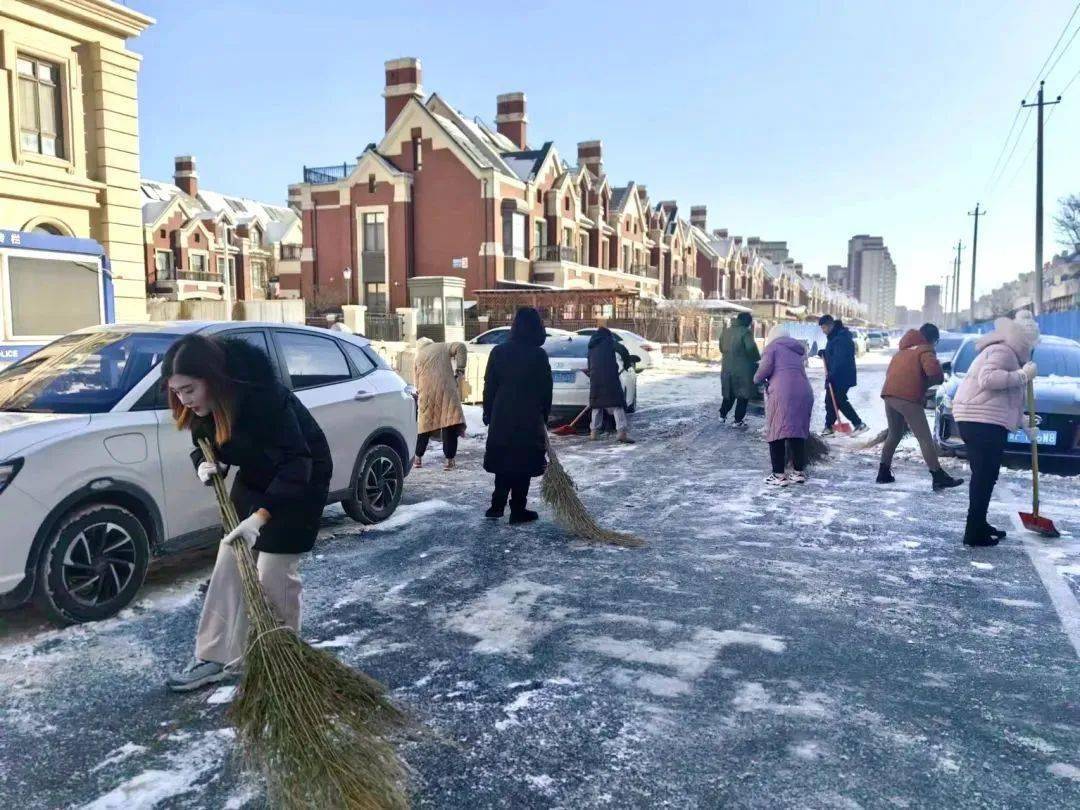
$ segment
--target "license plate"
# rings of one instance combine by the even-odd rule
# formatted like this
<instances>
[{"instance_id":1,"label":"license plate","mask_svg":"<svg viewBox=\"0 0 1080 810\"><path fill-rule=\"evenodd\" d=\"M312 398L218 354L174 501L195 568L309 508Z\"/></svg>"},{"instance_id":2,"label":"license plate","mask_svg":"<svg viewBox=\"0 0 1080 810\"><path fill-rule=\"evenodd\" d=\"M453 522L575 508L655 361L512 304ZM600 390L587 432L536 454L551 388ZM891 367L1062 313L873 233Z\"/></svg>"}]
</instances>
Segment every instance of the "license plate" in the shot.
<instances>
[{"instance_id":1,"label":"license plate","mask_svg":"<svg viewBox=\"0 0 1080 810\"><path fill-rule=\"evenodd\" d=\"M1039 430L1036 439L1037 445L1055 445L1057 442L1057 431L1043 430ZM1009 434L1008 439L1009 443L1030 444L1030 441L1026 433L1022 430L1018 430Z\"/></svg>"},{"instance_id":2,"label":"license plate","mask_svg":"<svg viewBox=\"0 0 1080 810\"><path fill-rule=\"evenodd\" d=\"M554 383L572 383L576 380L577 371L552 371L552 378Z\"/></svg>"}]
</instances>

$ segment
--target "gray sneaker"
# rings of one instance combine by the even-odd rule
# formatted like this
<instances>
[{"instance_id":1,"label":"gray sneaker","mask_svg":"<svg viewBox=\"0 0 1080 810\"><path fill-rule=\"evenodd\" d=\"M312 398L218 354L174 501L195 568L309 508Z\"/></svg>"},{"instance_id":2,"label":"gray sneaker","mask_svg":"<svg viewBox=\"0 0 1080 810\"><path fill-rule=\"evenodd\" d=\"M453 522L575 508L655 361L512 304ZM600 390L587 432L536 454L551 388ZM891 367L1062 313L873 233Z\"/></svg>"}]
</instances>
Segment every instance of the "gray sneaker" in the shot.
<instances>
[{"instance_id":1,"label":"gray sneaker","mask_svg":"<svg viewBox=\"0 0 1080 810\"><path fill-rule=\"evenodd\" d=\"M167 685L170 690L178 692L192 691L228 678L234 675L223 665L216 662L194 659L185 669L168 677Z\"/></svg>"}]
</instances>

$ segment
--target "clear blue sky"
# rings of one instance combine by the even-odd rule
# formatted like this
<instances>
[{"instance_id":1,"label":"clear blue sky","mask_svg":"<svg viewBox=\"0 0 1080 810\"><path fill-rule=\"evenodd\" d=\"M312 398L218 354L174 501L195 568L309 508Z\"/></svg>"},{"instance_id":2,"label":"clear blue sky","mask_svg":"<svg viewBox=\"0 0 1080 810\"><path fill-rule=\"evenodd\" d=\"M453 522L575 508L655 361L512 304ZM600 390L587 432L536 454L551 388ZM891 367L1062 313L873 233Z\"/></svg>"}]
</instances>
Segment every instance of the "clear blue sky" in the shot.
<instances>
[{"instance_id":1,"label":"clear blue sky","mask_svg":"<svg viewBox=\"0 0 1080 810\"><path fill-rule=\"evenodd\" d=\"M710 226L788 242L794 256L815 273L846 259L846 241L856 232L884 235L898 267L898 303L921 306L922 288L950 270L952 244L971 241L971 210L978 199L991 212L980 228L979 293L1033 267L1034 117L991 196L987 184L1016 109L1075 6L1075 0L979 2L722 3L538 2L523 7L499 3L358 3L353 0L187 0L128 0L128 4L156 18L158 23L131 46L145 56L140 83L143 175L168 180L174 154L195 154L203 184L215 190L283 203L287 185L300 179L302 166L349 161L383 132L383 61L406 54L423 59L423 84L466 113L493 120L497 93L526 91L531 144L551 139L572 163L578 140L603 139L606 170L618 184L631 179L647 184L651 197L708 206ZM1046 257L1059 248L1050 215L1063 194L1080 191L1080 78L1047 125ZM1047 91L1055 95L1080 68L1080 35L1049 77ZM971 248L964 251L965 299Z\"/></svg>"}]
</instances>

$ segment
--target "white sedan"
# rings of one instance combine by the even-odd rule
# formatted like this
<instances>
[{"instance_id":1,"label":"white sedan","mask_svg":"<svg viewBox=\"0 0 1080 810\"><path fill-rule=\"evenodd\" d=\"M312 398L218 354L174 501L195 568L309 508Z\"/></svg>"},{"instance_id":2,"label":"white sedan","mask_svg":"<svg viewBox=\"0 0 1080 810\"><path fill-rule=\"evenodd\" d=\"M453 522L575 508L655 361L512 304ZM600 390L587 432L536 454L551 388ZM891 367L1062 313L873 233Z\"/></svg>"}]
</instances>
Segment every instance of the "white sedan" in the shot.
<instances>
[{"instance_id":1,"label":"white sedan","mask_svg":"<svg viewBox=\"0 0 1080 810\"><path fill-rule=\"evenodd\" d=\"M560 421L577 416L589 404L590 378L584 373L588 363L588 349L589 339L585 336L572 335L565 337L549 338L544 345L552 369L553 387L553 397L551 421ZM620 375L627 406L626 410L631 413L636 410L637 396L636 372L633 364L627 368L622 369Z\"/></svg>"},{"instance_id":2,"label":"white sedan","mask_svg":"<svg viewBox=\"0 0 1080 810\"><path fill-rule=\"evenodd\" d=\"M624 344L630 353L641 358L637 366L637 371L641 371L658 366L662 363L662 351L660 346L631 331L622 329L612 328L610 330L618 341ZM577 330L577 334L590 336L596 333L597 328L584 328Z\"/></svg>"},{"instance_id":3,"label":"white sedan","mask_svg":"<svg viewBox=\"0 0 1080 810\"><path fill-rule=\"evenodd\" d=\"M489 354L493 347L505 342L509 339L511 327L502 326L487 330L468 341L467 346L469 353ZM573 333L566 330L548 327L545 332L548 338L573 335Z\"/></svg>"}]
</instances>

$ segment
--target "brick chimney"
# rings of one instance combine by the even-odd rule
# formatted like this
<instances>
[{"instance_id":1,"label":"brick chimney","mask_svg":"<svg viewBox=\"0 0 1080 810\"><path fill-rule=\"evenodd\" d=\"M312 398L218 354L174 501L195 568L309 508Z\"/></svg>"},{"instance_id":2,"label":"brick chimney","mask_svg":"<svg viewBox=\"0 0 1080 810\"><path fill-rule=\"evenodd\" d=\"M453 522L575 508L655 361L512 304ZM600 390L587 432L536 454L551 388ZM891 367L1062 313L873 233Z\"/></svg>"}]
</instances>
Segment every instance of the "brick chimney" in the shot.
<instances>
[{"instance_id":1,"label":"brick chimney","mask_svg":"<svg viewBox=\"0 0 1080 810\"><path fill-rule=\"evenodd\" d=\"M723 239L728 237L728 231L727 227L722 229L715 229L713 232L714 236L717 238Z\"/></svg>"},{"instance_id":2,"label":"brick chimney","mask_svg":"<svg viewBox=\"0 0 1080 810\"><path fill-rule=\"evenodd\" d=\"M515 143L520 150L525 150L527 146L526 131L527 133L526 95L522 92L513 92L497 96L497 112L496 119L497 131Z\"/></svg>"},{"instance_id":3,"label":"brick chimney","mask_svg":"<svg viewBox=\"0 0 1080 810\"><path fill-rule=\"evenodd\" d=\"M194 197L198 194L198 176L195 158L189 155L174 157L174 184L187 194Z\"/></svg>"},{"instance_id":4,"label":"brick chimney","mask_svg":"<svg viewBox=\"0 0 1080 810\"><path fill-rule=\"evenodd\" d=\"M690 224L706 231L707 207L703 205L699 205L690 207Z\"/></svg>"},{"instance_id":5,"label":"brick chimney","mask_svg":"<svg viewBox=\"0 0 1080 810\"><path fill-rule=\"evenodd\" d=\"M385 62L385 86L383 94L385 101L385 127L387 132L411 97L422 101L423 91L421 83L421 61L417 58L405 57Z\"/></svg>"},{"instance_id":6,"label":"brick chimney","mask_svg":"<svg viewBox=\"0 0 1080 810\"><path fill-rule=\"evenodd\" d=\"M588 168L595 176L599 177L603 174L602 151L602 141L598 140L578 142L578 163Z\"/></svg>"},{"instance_id":7,"label":"brick chimney","mask_svg":"<svg viewBox=\"0 0 1080 810\"><path fill-rule=\"evenodd\" d=\"M647 203L648 199L647 192L647 187L644 185L638 185L637 188L640 200L643 204Z\"/></svg>"}]
</instances>

